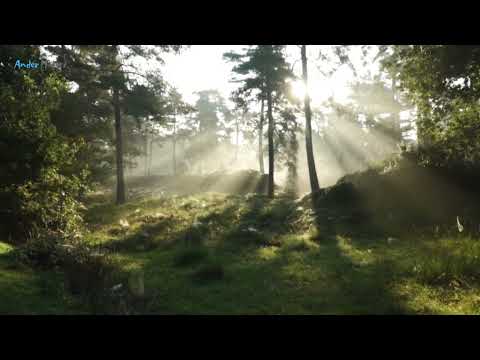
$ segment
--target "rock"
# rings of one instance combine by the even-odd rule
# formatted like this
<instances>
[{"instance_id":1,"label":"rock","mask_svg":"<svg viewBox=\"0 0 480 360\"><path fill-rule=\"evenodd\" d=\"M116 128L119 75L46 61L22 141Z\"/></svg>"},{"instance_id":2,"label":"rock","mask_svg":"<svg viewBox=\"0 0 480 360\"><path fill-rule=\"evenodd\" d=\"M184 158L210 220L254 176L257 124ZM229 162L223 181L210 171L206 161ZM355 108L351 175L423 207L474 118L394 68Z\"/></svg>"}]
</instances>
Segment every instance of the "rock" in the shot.
<instances>
[{"instance_id":1,"label":"rock","mask_svg":"<svg viewBox=\"0 0 480 360\"><path fill-rule=\"evenodd\" d=\"M162 213L158 212L157 213L156 212L154 216L156 219L160 219L167 218L168 216Z\"/></svg>"},{"instance_id":2,"label":"rock","mask_svg":"<svg viewBox=\"0 0 480 360\"><path fill-rule=\"evenodd\" d=\"M123 219L122 218L119 222L120 225L122 229L127 229L131 226L130 225L127 220Z\"/></svg>"},{"instance_id":3,"label":"rock","mask_svg":"<svg viewBox=\"0 0 480 360\"><path fill-rule=\"evenodd\" d=\"M461 285L458 281L454 279L455 280L452 280L451 284L452 286L457 288L461 286Z\"/></svg>"},{"instance_id":4,"label":"rock","mask_svg":"<svg viewBox=\"0 0 480 360\"><path fill-rule=\"evenodd\" d=\"M457 215L456 221L457 219L457 224L458 230L460 233L463 232L464 228L462 224L461 225L460 220L458 216Z\"/></svg>"},{"instance_id":5,"label":"rock","mask_svg":"<svg viewBox=\"0 0 480 360\"><path fill-rule=\"evenodd\" d=\"M122 283L118 284L112 287L111 290L114 292L116 292L122 289L123 285L121 284Z\"/></svg>"},{"instance_id":6,"label":"rock","mask_svg":"<svg viewBox=\"0 0 480 360\"><path fill-rule=\"evenodd\" d=\"M398 240L398 239L392 237L388 237L387 240L388 244L392 244L394 242Z\"/></svg>"}]
</instances>

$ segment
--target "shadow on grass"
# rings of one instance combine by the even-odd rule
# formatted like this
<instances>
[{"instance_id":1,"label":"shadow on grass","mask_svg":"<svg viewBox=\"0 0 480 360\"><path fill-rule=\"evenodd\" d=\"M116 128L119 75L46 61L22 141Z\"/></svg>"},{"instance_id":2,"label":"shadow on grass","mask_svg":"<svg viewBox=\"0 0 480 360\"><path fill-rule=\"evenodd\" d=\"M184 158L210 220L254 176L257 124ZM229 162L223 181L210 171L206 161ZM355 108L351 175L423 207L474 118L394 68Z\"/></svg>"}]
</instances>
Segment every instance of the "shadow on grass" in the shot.
<instances>
[{"instance_id":1,"label":"shadow on grass","mask_svg":"<svg viewBox=\"0 0 480 360\"><path fill-rule=\"evenodd\" d=\"M315 207L315 224L319 235L305 240L295 233L292 226L299 214L294 196L287 194L280 194L273 200L261 195L237 196L233 195L225 198L227 204L220 210L211 210L199 217L195 226L193 212L191 225L175 227L175 219L166 219L149 224L144 224L135 232L116 242L116 250L141 259L146 275L146 291L154 292L158 299L142 310L148 313L214 314L397 314L408 313L409 309L391 292L391 284L395 277L394 265L387 260L359 264L342 246L337 235L347 230L349 225L330 221L326 215L330 209ZM197 281L195 275L203 272L214 275L215 281ZM294 246L287 246L286 239L291 239L301 242ZM189 259L182 259L180 255L189 252ZM314 244L304 245L301 241L308 241ZM144 232L155 236L143 236Z\"/></svg>"},{"instance_id":2,"label":"shadow on grass","mask_svg":"<svg viewBox=\"0 0 480 360\"><path fill-rule=\"evenodd\" d=\"M388 259L382 259L363 264L356 263L340 245L339 235L346 234L352 236L352 243L354 247L360 246L365 249L375 241L370 239L362 241L361 237L378 236L382 234L381 229L375 228L366 214L360 213L355 215L363 220L357 230L353 221L339 221L325 216L325 209L322 205L318 195L312 198L312 205L314 209L315 224L320 234L318 241L320 245L324 247L325 255L332 261L324 261L325 264L329 264L335 275L340 303L347 313L372 314L401 314L408 313L409 309L401 299L395 297L391 290L396 274L394 263ZM357 236L359 229L361 236ZM354 229L348 229L349 225ZM369 226L374 227L369 230Z\"/></svg>"},{"instance_id":3,"label":"shadow on grass","mask_svg":"<svg viewBox=\"0 0 480 360\"><path fill-rule=\"evenodd\" d=\"M41 315L46 314L66 314L85 313L85 309L71 297L66 294L63 287L63 278L62 274L52 271L45 271L35 270L25 265L21 264L13 257L11 252L0 254L0 292L1 296L0 307L0 314L37 314Z\"/></svg>"}]
</instances>

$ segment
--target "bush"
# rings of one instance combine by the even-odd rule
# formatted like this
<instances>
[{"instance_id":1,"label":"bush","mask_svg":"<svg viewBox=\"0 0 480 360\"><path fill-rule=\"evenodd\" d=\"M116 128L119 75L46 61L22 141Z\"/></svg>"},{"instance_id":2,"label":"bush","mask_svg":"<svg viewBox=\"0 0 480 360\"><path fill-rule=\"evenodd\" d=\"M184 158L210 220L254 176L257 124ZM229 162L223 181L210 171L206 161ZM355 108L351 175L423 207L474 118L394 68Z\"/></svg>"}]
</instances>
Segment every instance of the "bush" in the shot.
<instances>
[{"instance_id":1,"label":"bush","mask_svg":"<svg viewBox=\"0 0 480 360\"><path fill-rule=\"evenodd\" d=\"M74 234L78 229L82 222L80 211L82 206L78 199L85 187L79 179L75 177L68 178L55 172L50 172L44 176L41 180L35 183L29 182L17 188L15 193L18 197L18 214L24 228L28 229L29 225L39 226L48 229L58 230L68 235Z\"/></svg>"},{"instance_id":2,"label":"bush","mask_svg":"<svg viewBox=\"0 0 480 360\"><path fill-rule=\"evenodd\" d=\"M89 294L101 291L113 282L113 275L115 271L115 264L111 257L106 252L102 253L94 250L82 243L73 245L69 244L60 246L57 250L61 263L63 269L65 273L69 289L74 293L83 294Z\"/></svg>"}]
</instances>

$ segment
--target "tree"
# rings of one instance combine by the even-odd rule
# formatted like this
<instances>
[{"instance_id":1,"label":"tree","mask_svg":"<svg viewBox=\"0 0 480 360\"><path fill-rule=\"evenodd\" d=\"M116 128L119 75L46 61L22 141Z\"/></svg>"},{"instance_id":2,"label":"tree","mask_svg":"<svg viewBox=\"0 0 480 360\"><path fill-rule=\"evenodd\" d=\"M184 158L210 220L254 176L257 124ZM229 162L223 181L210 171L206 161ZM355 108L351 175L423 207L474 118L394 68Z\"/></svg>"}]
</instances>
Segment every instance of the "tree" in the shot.
<instances>
[{"instance_id":1,"label":"tree","mask_svg":"<svg viewBox=\"0 0 480 360\"><path fill-rule=\"evenodd\" d=\"M285 59L283 52L285 46L281 45L260 45L256 46L251 46L242 53L229 52L224 54L224 58L228 61L236 63L232 72L245 77L233 80L243 83L238 90L242 93L247 93L256 92L257 99L260 101L266 100L267 104L267 111L268 129L267 133L268 141L268 156L269 160L268 187L268 197L274 197L274 126L273 109L277 99L281 97L283 93L286 89L285 85L287 78L291 77L292 73Z\"/></svg>"},{"instance_id":2,"label":"tree","mask_svg":"<svg viewBox=\"0 0 480 360\"><path fill-rule=\"evenodd\" d=\"M217 90L204 90L196 93L198 98L195 104L196 114L191 120L196 129L193 140L188 152L191 159L199 165L201 174L206 169L205 162L207 155L212 156L218 151L219 146L224 140L228 138L228 133L224 118L230 116L229 111L225 104L225 100Z\"/></svg>"},{"instance_id":3,"label":"tree","mask_svg":"<svg viewBox=\"0 0 480 360\"><path fill-rule=\"evenodd\" d=\"M310 97L308 91L305 92L304 104L306 124L306 133L305 131L307 162L309 171L309 175L311 190L313 194L317 193L320 189L316 170L314 157L313 150L312 137L311 118ZM305 89L308 89L308 68L306 52L306 45L302 45L301 48L302 72Z\"/></svg>"},{"instance_id":4,"label":"tree","mask_svg":"<svg viewBox=\"0 0 480 360\"><path fill-rule=\"evenodd\" d=\"M78 201L86 190L84 179L86 169L76 166L78 153L83 144L80 140L67 137L58 132L51 118L51 114L59 105L61 99L68 90L68 85L60 72L52 68L47 68L41 71L34 71L27 69L15 69L12 65L18 59L39 59L41 49L37 46L0 46L0 199L3 205L0 214L0 225L5 225L7 230L6 239L11 233L16 241L23 241L38 235L61 240L72 235L80 221Z\"/></svg>"},{"instance_id":5,"label":"tree","mask_svg":"<svg viewBox=\"0 0 480 360\"><path fill-rule=\"evenodd\" d=\"M258 148L259 168L260 172L262 175L265 173L264 166L263 142L264 130L263 131L264 125L264 104L265 102L263 98L259 101L261 102L260 113L260 120L258 130L259 135Z\"/></svg>"},{"instance_id":6,"label":"tree","mask_svg":"<svg viewBox=\"0 0 480 360\"><path fill-rule=\"evenodd\" d=\"M264 115L265 113L264 106L265 101L262 97L259 102L257 97L253 97L250 91L245 91L241 88L236 90L232 94L231 99L236 105L238 109L241 109L242 115L242 121L245 120L244 124L246 128L242 129L245 136L251 140L254 133L257 133L257 155L259 167L259 171L263 176L265 172L264 167L264 151L263 147L264 127ZM252 106L256 105L260 102L260 111L258 112L252 111Z\"/></svg>"},{"instance_id":7,"label":"tree","mask_svg":"<svg viewBox=\"0 0 480 360\"><path fill-rule=\"evenodd\" d=\"M478 118L480 113L480 106L478 100L480 96L479 86L480 82L480 48L476 45L413 45L409 46L394 46L382 48L384 55L382 61L384 68L391 72L396 71L400 90L406 91L408 98L416 105L417 115L417 135L422 157L421 161L428 164L443 166L449 163L456 163L472 166L480 162L480 148L478 140L480 133Z\"/></svg>"},{"instance_id":8,"label":"tree","mask_svg":"<svg viewBox=\"0 0 480 360\"><path fill-rule=\"evenodd\" d=\"M159 75L154 73L143 73L132 63L132 59L140 57L146 59L154 58L161 62L160 53L169 51L178 52L182 46L174 45L149 46L131 45L122 46L114 45L83 45L81 46L73 46L69 49L62 47L51 47L50 50L57 55L61 54L63 59L74 59L76 64L84 72L71 72L72 79L80 79L83 86L88 88L95 87L101 89L106 93L112 108L115 127L115 136L117 191L116 201L118 205L125 202L124 157L123 129L122 124L122 111L125 112L125 100L134 90L143 91L147 88L135 87L142 82L148 85L148 89L154 93L160 89L163 84Z\"/></svg>"},{"instance_id":9,"label":"tree","mask_svg":"<svg viewBox=\"0 0 480 360\"><path fill-rule=\"evenodd\" d=\"M170 119L169 124L172 128L172 132L171 136L172 142L172 163L173 175L177 175L177 165L176 150L178 126L177 125L177 116L185 116L195 111L195 108L183 101L181 94L173 87L169 92L168 99L167 97L166 112Z\"/></svg>"}]
</instances>

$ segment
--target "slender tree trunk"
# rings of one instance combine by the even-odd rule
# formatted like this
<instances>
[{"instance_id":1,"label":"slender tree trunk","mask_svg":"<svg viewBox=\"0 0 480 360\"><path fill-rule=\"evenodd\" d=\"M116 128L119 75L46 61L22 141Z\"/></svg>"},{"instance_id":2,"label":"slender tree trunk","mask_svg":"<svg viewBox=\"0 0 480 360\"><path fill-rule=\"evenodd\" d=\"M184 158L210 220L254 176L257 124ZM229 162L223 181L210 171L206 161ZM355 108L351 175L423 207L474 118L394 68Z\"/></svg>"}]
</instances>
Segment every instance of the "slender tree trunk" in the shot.
<instances>
[{"instance_id":1,"label":"slender tree trunk","mask_svg":"<svg viewBox=\"0 0 480 360\"><path fill-rule=\"evenodd\" d=\"M238 159L239 147L239 121L237 116L236 119L236 140L235 157L234 162L236 163Z\"/></svg>"},{"instance_id":2,"label":"slender tree trunk","mask_svg":"<svg viewBox=\"0 0 480 360\"><path fill-rule=\"evenodd\" d=\"M306 141L306 149L307 159L311 189L312 193L316 193L320 190L319 185L315 164L313 150L312 137L311 118L310 97L307 90L306 92L304 100L304 105L306 124L306 133L305 137ZM303 78L306 90L308 88L308 71L307 67L306 46L302 45L301 49L301 53L303 74Z\"/></svg>"},{"instance_id":3,"label":"slender tree trunk","mask_svg":"<svg viewBox=\"0 0 480 360\"><path fill-rule=\"evenodd\" d=\"M116 203L121 204L125 203L126 199L125 192L124 173L123 160L123 147L122 128L120 108L119 99L119 93L118 89L113 88L113 96L114 112L115 122L116 144L116 162L117 184Z\"/></svg>"},{"instance_id":4,"label":"slender tree trunk","mask_svg":"<svg viewBox=\"0 0 480 360\"><path fill-rule=\"evenodd\" d=\"M144 142L144 176L147 176L148 174L148 133L145 133Z\"/></svg>"},{"instance_id":5,"label":"slender tree trunk","mask_svg":"<svg viewBox=\"0 0 480 360\"><path fill-rule=\"evenodd\" d=\"M150 140L149 153L149 159L148 172L148 176L150 176L151 172L152 161L153 155L153 139Z\"/></svg>"},{"instance_id":6,"label":"slender tree trunk","mask_svg":"<svg viewBox=\"0 0 480 360\"><path fill-rule=\"evenodd\" d=\"M267 105L268 127L268 148L269 162L268 185L268 197L273 198L274 196L274 146L273 142L274 128L274 122L272 112L272 92L269 85L268 87L267 94Z\"/></svg>"},{"instance_id":7,"label":"slender tree trunk","mask_svg":"<svg viewBox=\"0 0 480 360\"><path fill-rule=\"evenodd\" d=\"M176 176L177 169L176 158L176 119L174 119L173 130L173 136L172 141L173 139L173 175Z\"/></svg>"},{"instance_id":8,"label":"slender tree trunk","mask_svg":"<svg viewBox=\"0 0 480 360\"><path fill-rule=\"evenodd\" d=\"M400 114L396 111L393 115L393 125L395 133L396 140L397 140L399 144L403 139L402 137L402 133L400 123ZM396 101L396 76L392 74L392 97L394 104Z\"/></svg>"},{"instance_id":9,"label":"slender tree trunk","mask_svg":"<svg viewBox=\"0 0 480 360\"><path fill-rule=\"evenodd\" d=\"M296 126L292 130L290 136L289 142L288 161L288 172L287 191L291 194L296 197L297 196L298 178L298 174L297 170L298 166L298 143L296 135Z\"/></svg>"},{"instance_id":10,"label":"slender tree trunk","mask_svg":"<svg viewBox=\"0 0 480 360\"><path fill-rule=\"evenodd\" d=\"M259 140L258 145L259 143L258 156L259 161L260 173L263 175L265 172L264 167L263 146L263 135L264 115L264 99L262 99L261 102L260 125L259 123Z\"/></svg>"},{"instance_id":11,"label":"slender tree trunk","mask_svg":"<svg viewBox=\"0 0 480 360\"><path fill-rule=\"evenodd\" d=\"M180 143L181 143L182 155L182 174L189 172L189 168L187 164L186 146L185 139L182 139Z\"/></svg>"}]
</instances>

